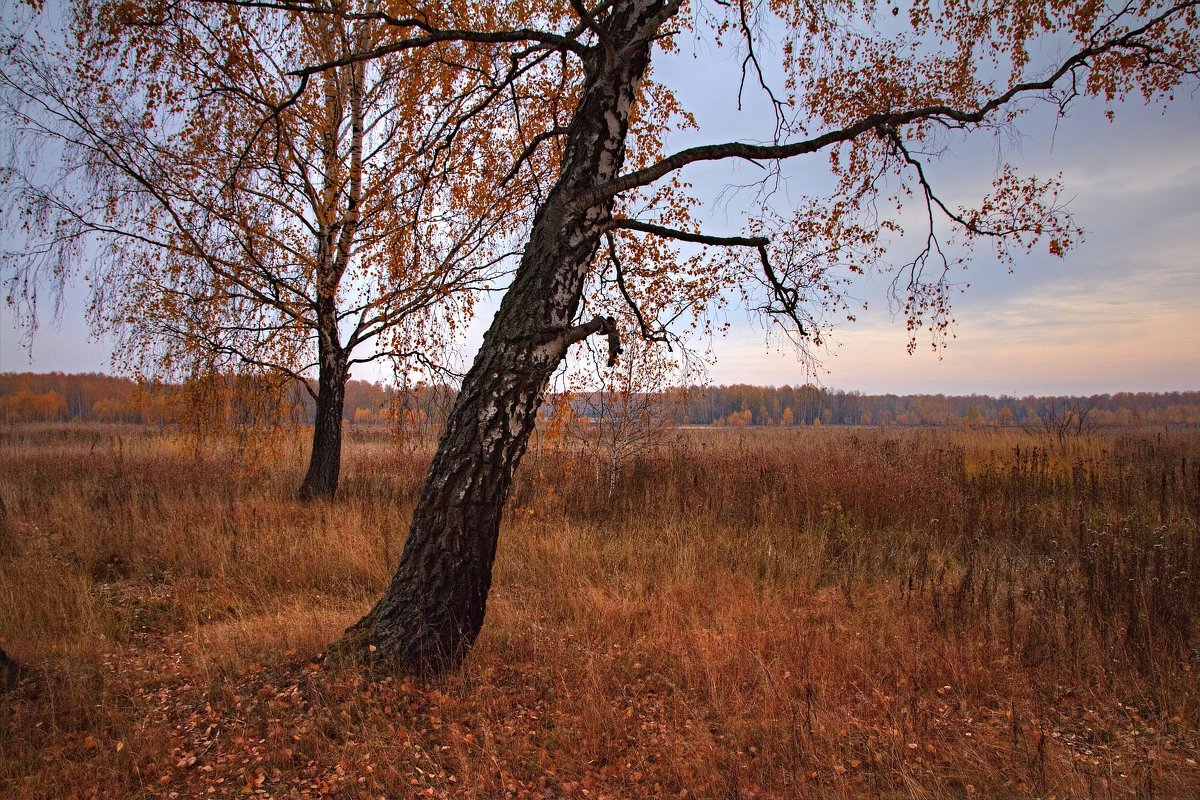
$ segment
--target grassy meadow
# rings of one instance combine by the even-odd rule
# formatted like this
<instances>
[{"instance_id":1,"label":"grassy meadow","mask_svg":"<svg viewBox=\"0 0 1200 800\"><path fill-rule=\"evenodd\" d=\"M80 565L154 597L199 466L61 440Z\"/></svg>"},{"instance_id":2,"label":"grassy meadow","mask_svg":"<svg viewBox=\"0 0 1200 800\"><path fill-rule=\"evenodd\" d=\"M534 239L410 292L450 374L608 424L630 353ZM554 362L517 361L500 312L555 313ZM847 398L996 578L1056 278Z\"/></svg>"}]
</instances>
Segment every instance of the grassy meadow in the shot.
<instances>
[{"instance_id":1,"label":"grassy meadow","mask_svg":"<svg viewBox=\"0 0 1200 800\"><path fill-rule=\"evenodd\" d=\"M0 695L0 795L6 798L239 797L633 798L980 797L1182 798L1200 796L1200 430L1113 431L1062 440L1011 430L750 429L676 431L610 476L608 463L542 441L526 455L503 529L486 626L462 673L431 684L331 667L316 656L382 592L398 558L430 449L355 430L348 437L341 496L334 504L294 501L306 449L299 436L251 459L235 442L196 443L148 428L19 426L0 429L0 646L28 669L21 683Z\"/></svg>"}]
</instances>

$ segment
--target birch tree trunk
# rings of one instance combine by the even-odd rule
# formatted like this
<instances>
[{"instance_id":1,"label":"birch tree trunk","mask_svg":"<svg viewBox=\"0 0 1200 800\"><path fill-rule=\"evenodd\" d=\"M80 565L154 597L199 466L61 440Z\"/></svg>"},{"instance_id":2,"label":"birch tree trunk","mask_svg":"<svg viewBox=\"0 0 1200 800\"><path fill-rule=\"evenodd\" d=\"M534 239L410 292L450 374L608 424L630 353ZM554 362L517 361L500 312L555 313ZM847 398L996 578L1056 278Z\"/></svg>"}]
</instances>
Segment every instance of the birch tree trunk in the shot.
<instances>
[{"instance_id":1,"label":"birch tree trunk","mask_svg":"<svg viewBox=\"0 0 1200 800\"><path fill-rule=\"evenodd\" d=\"M363 67L361 63L326 76L326 104L331 122L323 129L326 183L318 216L324 218L319 235L317 296L318 380L313 438L309 468L299 490L300 500L333 499L338 487L342 446L344 400L350 354L341 340L337 299L338 288L347 269L358 228L362 190L364 133L363 104ZM341 158L336 135L346 113L350 121L350 145L347 190L345 200L339 200L338 183L330 178L337 173ZM330 223L336 214L342 217L335 229Z\"/></svg>"},{"instance_id":2,"label":"birch tree trunk","mask_svg":"<svg viewBox=\"0 0 1200 800\"><path fill-rule=\"evenodd\" d=\"M397 572L377 605L329 649L331 658L349 657L416 674L444 672L458 668L483 624L502 512L549 380L573 342L606 329L602 321L573 326L588 271L614 203L611 196L583 207L572 200L615 177L622 166L631 110L650 59L653 36L678 5L660 0L636 0L618 4L604 21L605 43L595 46L584 59L584 90L569 128L559 178L535 216L531 236L515 276L452 409L418 503Z\"/></svg>"},{"instance_id":3,"label":"birch tree trunk","mask_svg":"<svg viewBox=\"0 0 1200 800\"><path fill-rule=\"evenodd\" d=\"M335 496L339 481L342 443L343 414L346 382L349 376L344 353L339 351L328 354L321 352L312 445L309 466L298 493L300 500L331 499Z\"/></svg>"},{"instance_id":4,"label":"birch tree trunk","mask_svg":"<svg viewBox=\"0 0 1200 800\"><path fill-rule=\"evenodd\" d=\"M331 499L336 495L340 471L345 386L348 379L348 353L341 345L338 327L337 308L332 289L328 286L323 288L317 304L318 330L318 383L312 445L309 468L298 492L300 500ZM327 277L327 284L333 284Z\"/></svg>"}]
</instances>

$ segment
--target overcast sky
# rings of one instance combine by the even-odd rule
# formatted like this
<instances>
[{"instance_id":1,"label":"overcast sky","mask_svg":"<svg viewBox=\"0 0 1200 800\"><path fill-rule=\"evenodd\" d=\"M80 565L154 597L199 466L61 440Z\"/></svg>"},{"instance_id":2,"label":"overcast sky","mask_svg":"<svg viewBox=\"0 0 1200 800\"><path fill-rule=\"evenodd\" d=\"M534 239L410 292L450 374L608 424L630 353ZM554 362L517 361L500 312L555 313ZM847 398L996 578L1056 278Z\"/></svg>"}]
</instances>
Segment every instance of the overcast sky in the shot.
<instances>
[{"instance_id":1,"label":"overcast sky","mask_svg":"<svg viewBox=\"0 0 1200 800\"><path fill-rule=\"evenodd\" d=\"M1200 96L1186 92L1167 110L1133 101L1120 107L1115 122L1106 122L1100 104L1082 100L1060 121L1047 109L1026 119L1020 140L1003 142L1003 156L1027 173L1050 175L1061 170L1075 220L1085 229L1085 241L1061 260L1046 256L1044 248L1017 261L1012 275L981 246L961 279L971 286L955 299L955 337L941 354L933 354L925 340L910 357L904 323L887 312L886 277L869 280L854 291L870 305L856 323L839 328L815 375L801 366L791 352L768 340L762 328L736 307L727 313L732 332L713 343L717 363L709 372L714 383L798 384L815 379L826 387L877 393L1089 394L1098 392L1200 389ZM92 339L84 320L85 294L81 284L70 288L60 324L46 316L30 351L25 350L9 309L0 307L0 371L114 371L107 342ZM733 108L730 57L722 53L716 69L707 68L711 54L686 55L658 64L658 77L678 87L685 105L697 111L701 131L678 139L673 146L742 137L765 109L752 102L740 114ZM966 203L986 192L998 165L997 143L985 137L956 148L937 168L937 180L948 198ZM724 166L687 172L702 197L715 197L726 183L744 179L735 168ZM705 212L716 227L738 227L737 204L707 203ZM796 170L792 182L820 183L821 156ZM472 355L489 319L479 319L460 348ZM903 261L906 243L896 244L896 261ZM379 372L354 375L377 380Z\"/></svg>"}]
</instances>

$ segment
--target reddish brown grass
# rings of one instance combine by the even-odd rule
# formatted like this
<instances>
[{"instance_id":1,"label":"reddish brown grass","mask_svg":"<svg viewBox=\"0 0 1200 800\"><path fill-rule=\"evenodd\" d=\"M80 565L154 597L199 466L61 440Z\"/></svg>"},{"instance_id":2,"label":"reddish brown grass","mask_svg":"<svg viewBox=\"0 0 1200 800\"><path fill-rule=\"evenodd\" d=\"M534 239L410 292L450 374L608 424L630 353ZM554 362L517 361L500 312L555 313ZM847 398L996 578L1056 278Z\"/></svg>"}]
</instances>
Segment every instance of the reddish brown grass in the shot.
<instances>
[{"instance_id":1,"label":"reddish brown grass","mask_svg":"<svg viewBox=\"0 0 1200 800\"><path fill-rule=\"evenodd\" d=\"M1200 795L1200 710L1195 623L1200 612L1200 434L1184 431L1115 433L1062 443L1014 432L818 430L685 432L626 464L613 491L606 469L564 449L545 448L529 453L505 523L486 628L462 673L432 685L327 668L312 659L370 604L391 575L428 455L365 437L350 443L341 500L302 506L291 499L302 454L298 441L249 464L227 445L199 449L160 433L124 429L12 428L0 447L0 645L33 674L0 702L0 787L6 797L634 797L1183 797Z\"/></svg>"}]
</instances>

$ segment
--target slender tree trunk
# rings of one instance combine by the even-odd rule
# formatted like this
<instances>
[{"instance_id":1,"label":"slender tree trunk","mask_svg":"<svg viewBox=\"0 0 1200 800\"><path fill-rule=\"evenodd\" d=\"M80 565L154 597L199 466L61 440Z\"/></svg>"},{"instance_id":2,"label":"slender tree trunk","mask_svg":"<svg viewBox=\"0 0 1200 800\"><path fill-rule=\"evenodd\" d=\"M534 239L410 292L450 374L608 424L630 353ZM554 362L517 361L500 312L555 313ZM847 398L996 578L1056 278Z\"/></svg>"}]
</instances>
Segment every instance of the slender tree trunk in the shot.
<instances>
[{"instance_id":1,"label":"slender tree trunk","mask_svg":"<svg viewBox=\"0 0 1200 800\"><path fill-rule=\"evenodd\" d=\"M309 467L298 493L300 500L333 499L338 486L342 447L343 413L346 382L349 376L346 355L338 345L336 336L327 333L320 338L318 383L312 445Z\"/></svg>"},{"instance_id":2,"label":"slender tree trunk","mask_svg":"<svg viewBox=\"0 0 1200 800\"><path fill-rule=\"evenodd\" d=\"M321 224L318 236L316 309L318 344L318 388L310 466L298 493L301 500L332 499L336 493L340 471L345 390L348 373L349 352L354 346L343 347L340 336L337 295L340 283L350 261L358 228L363 174L363 65L359 62L342 71L330 71L322 75L328 121L321 131L325 182L320 206L314 210ZM340 171L338 132L347 113L350 118L350 162L343 208L337 176ZM330 225L328 221L340 216L340 225ZM331 26L325 34L335 36Z\"/></svg>"},{"instance_id":3,"label":"slender tree trunk","mask_svg":"<svg viewBox=\"0 0 1200 800\"><path fill-rule=\"evenodd\" d=\"M421 675L451 670L460 664L482 627L502 513L515 470L525 450L547 383L572 343L605 327L594 324L572 326L581 298L584 281L612 209L612 198L582 208L571 200L613 178L622 166L630 112L650 57L651 39L674 5L657 0L635 0L617 5L605 21L607 37L617 48L596 47L584 61L585 83L580 103L570 126L559 179L535 217L530 239L515 276L452 409L418 503L397 573L377 605L329 649L331 658L349 657Z\"/></svg>"}]
</instances>

